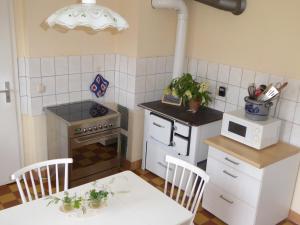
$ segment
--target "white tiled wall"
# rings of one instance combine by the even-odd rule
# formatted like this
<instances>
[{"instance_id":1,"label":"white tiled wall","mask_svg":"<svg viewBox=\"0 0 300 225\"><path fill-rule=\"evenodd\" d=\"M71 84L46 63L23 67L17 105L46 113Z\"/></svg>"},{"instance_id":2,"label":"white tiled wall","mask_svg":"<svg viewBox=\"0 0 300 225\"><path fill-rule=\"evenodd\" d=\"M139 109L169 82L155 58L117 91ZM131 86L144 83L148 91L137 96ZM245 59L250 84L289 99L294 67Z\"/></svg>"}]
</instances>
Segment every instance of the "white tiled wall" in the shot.
<instances>
[{"instance_id":1,"label":"white tiled wall","mask_svg":"<svg viewBox=\"0 0 300 225\"><path fill-rule=\"evenodd\" d=\"M137 105L144 102L157 100L161 99L164 87L169 83L172 77L172 66L169 64L173 65L173 57L138 58L140 59L123 56L116 55L116 63L115 72L115 102L127 107L131 109L137 109Z\"/></svg>"},{"instance_id":2,"label":"white tiled wall","mask_svg":"<svg viewBox=\"0 0 300 225\"><path fill-rule=\"evenodd\" d=\"M210 90L213 96L213 102L209 106L221 111L230 111L245 107L244 106L244 97L248 95L247 88L249 84L254 82L257 84L267 84L287 81L289 84L282 94L280 100L277 105L273 106L272 110L272 114L279 118L283 121L281 133L281 139L286 142L296 145L300 147L300 80L291 79L287 79L283 76L276 75L258 72L232 66L208 62L204 60L188 59L188 72L195 76L198 81L208 81L210 84ZM226 97L221 97L217 95L219 85L227 88L227 92Z\"/></svg>"},{"instance_id":3,"label":"white tiled wall","mask_svg":"<svg viewBox=\"0 0 300 225\"><path fill-rule=\"evenodd\" d=\"M104 54L102 55L68 56L64 57L28 58L19 58L19 67L20 91L22 105L22 111L24 114L39 115L43 113L42 107L53 105L61 104L83 100L93 99L100 102L105 101L118 103L130 109L136 109L138 104L147 101L157 100L161 98L165 86L170 82L173 62L173 57L166 57L144 58L138 59L130 57L113 54ZM102 74L110 83L109 88L104 98L96 98L89 90L90 85L98 73Z\"/></svg>"},{"instance_id":4,"label":"white tiled wall","mask_svg":"<svg viewBox=\"0 0 300 225\"><path fill-rule=\"evenodd\" d=\"M19 58L18 62L19 66L20 93L22 113L35 116L43 113L43 107L53 105L91 99L95 98L89 90L90 85L97 74L101 73L106 78L110 81L110 86L106 96L98 100L114 101L115 65L116 56L113 54L109 54L105 55L97 55L75 56L56 57L34 58Z\"/></svg>"},{"instance_id":5,"label":"white tiled wall","mask_svg":"<svg viewBox=\"0 0 300 225\"><path fill-rule=\"evenodd\" d=\"M118 103L130 109L136 109L139 103L157 100L161 99L164 87L168 85L172 78L173 60L173 56L165 57L137 58L124 56L116 54L104 54L100 55L71 56L61 57L33 58L20 58L19 63L20 91L22 111L31 115L38 115L42 113L42 108L46 106L91 99L96 100L100 102L105 101ZM193 59L187 59L185 65L185 72L191 73L197 81L208 81L210 84L210 90L213 96L213 101L209 106L221 111L231 111L244 107L244 97L248 95L247 88L250 83L265 84L288 81L289 85L283 93L277 107L273 106L272 113L283 121L281 136L282 140L300 146L300 80L288 79L282 76L253 71L229 65L220 64L203 60ZM99 72L111 83L107 92L104 98L97 99L89 90L89 87L94 78ZM223 86L227 88L227 92L226 97L221 97L217 95L219 86Z\"/></svg>"}]
</instances>

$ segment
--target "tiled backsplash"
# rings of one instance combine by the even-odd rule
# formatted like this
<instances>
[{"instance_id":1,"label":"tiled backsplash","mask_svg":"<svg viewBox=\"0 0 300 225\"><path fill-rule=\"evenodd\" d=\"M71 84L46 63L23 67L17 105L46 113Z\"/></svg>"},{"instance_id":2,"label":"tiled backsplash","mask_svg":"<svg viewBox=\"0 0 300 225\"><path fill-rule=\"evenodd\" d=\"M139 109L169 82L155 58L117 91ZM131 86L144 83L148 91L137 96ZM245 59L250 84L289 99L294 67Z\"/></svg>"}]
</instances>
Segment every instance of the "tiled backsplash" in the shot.
<instances>
[{"instance_id":1,"label":"tiled backsplash","mask_svg":"<svg viewBox=\"0 0 300 225\"><path fill-rule=\"evenodd\" d=\"M144 58L140 59L132 58L115 54L105 54L101 55L74 56L58 57L34 58L19 58L18 62L19 66L19 74L20 92L22 113L35 116L43 113L42 108L46 106L91 99L101 102L104 101L111 102L115 102L130 109L135 109L137 104L147 101L157 100L161 98L163 88L170 82L173 62L173 57ZM95 77L98 73L102 74L110 83L109 89L104 98L96 98L89 90L90 85Z\"/></svg>"},{"instance_id":2,"label":"tiled backsplash","mask_svg":"<svg viewBox=\"0 0 300 225\"><path fill-rule=\"evenodd\" d=\"M137 104L160 99L165 86L168 85L172 77L173 61L173 56L166 57L138 58L123 56L116 54L103 54L100 55L75 56L19 59L20 94L23 113L33 115L40 115L44 106L73 102L82 100L93 99L100 102L104 101L117 103L130 109L137 109ZM229 111L244 107L244 97L248 94L247 88L250 83L264 84L282 82L287 79L281 76L253 71L232 66L208 62L204 60L190 59L186 60L185 71L191 73L199 82L205 80L210 83L210 90L213 95L213 101L209 106L222 111ZM282 140L298 146L300 146L300 80L288 79L289 84L277 105L273 106L272 113L283 121L281 136ZM104 77L110 81L110 86L108 91L104 98L97 99L89 90L89 86L94 78L100 72ZM226 97L221 97L217 95L219 85L227 88L227 92Z\"/></svg>"}]
</instances>

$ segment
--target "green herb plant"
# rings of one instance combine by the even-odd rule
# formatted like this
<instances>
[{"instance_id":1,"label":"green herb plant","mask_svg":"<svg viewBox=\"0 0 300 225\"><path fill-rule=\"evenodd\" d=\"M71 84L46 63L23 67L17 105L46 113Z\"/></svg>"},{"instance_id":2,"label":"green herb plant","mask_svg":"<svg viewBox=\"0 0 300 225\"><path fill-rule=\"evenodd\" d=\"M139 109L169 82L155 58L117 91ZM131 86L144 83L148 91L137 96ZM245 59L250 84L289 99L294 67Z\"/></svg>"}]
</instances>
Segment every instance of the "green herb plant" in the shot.
<instances>
[{"instance_id":1,"label":"green herb plant","mask_svg":"<svg viewBox=\"0 0 300 225\"><path fill-rule=\"evenodd\" d=\"M190 101L192 100L201 102L202 107L203 106L207 106L212 100L210 95L212 94L207 90L209 89L209 85L207 82L203 82L199 83L194 80L191 74L187 73L186 73L181 76L181 77L173 79L169 85L165 88L164 93L166 95L173 95L173 96L182 98L183 104L185 105Z\"/></svg>"},{"instance_id":2,"label":"green herb plant","mask_svg":"<svg viewBox=\"0 0 300 225\"><path fill-rule=\"evenodd\" d=\"M108 198L109 192L102 190L97 191L96 189L93 189L89 191L88 196L89 206L92 208L99 208L103 202L105 202Z\"/></svg>"},{"instance_id":3,"label":"green herb plant","mask_svg":"<svg viewBox=\"0 0 300 225\"><path fill-rule=\"evenodd\" d=\"M76 195L72 196L70 196L68 192L64 192L64 194L63 198L59 198L54 196L50 196L46 199L50 200L47 205L48 206L52 204L57 204L60 202L61 202L63 206L63 209L66 213L67 211L71 211L74 209L81 209L83 214L87 213L86 212L86 207L84 206L84 202L85 200L81 197L77 197Z\"/></svg>"}]
</instances>

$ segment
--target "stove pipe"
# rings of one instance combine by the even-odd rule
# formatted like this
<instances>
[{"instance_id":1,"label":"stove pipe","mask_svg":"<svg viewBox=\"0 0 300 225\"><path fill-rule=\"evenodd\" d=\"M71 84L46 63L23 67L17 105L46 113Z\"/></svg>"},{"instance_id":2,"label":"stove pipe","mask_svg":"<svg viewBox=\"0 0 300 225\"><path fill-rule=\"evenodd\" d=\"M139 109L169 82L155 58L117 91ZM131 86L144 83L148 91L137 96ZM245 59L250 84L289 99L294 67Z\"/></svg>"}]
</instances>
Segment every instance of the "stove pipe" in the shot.
<instances>
[{"instance_id":1,"label":"stove pipe","mask_svg":"<svg viewBox=\"0 0 300 225\"><path fill-rule=\"evenodd\" d=\"M185 60L186 40L187 32L188 10L184 0L151 0L153 8L158 9L173 9L177 11L178 17L176 43L174 59L173 74L173 78L180 77L183 73L184 64ZM246 0L194 0L216 8L232 12L233 14L238 15L244 11L246 7Z\"/></svg>"},{"instance_id":2,"label":"stove pipe","mask_svg":"<svg viewBox=\"0 0 300 225\"><path fill-rule=\"evenodd\" d=\"M229 11L236 15L239 15L243 13L246 8L246 0L195 0L195 1L211 6L222 10Z\"/></svg>"},{"instance_id":3,"label":"stove pipe","mask_svg":"<svg viewBox=\"0 0 300 225\"><path fill-rule=\"evenodd\" d=\"M186 42L187 30L188 10L186 5L184 1L182 0L152 0L152 4L153 8L169 9L173 9L177 11L178 17L176 44L173 71L173 79L182 75L184 66L185 58Z\"/></svg>"}]
</instances>

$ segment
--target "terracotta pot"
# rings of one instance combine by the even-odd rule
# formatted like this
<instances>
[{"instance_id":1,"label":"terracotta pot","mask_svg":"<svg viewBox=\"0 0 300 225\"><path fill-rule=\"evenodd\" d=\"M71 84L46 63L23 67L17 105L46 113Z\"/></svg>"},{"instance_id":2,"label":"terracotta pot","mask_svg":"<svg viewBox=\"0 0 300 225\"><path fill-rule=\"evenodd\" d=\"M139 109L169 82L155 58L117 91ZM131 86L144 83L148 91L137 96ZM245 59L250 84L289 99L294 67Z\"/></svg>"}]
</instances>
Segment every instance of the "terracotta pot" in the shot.
<instances>
[{"instance_id":1,"label":"terracotta pot","mask_svg":"<svg viewBox=\"0 0 300 225\"><path fill-rule=\"evenodd\" d=\"M189 104L190 112L191 110L194 114L195 113L199 110L201 105L201 101L199 100L191 100L190 99Z\"/></svg>"}]
</instances>

